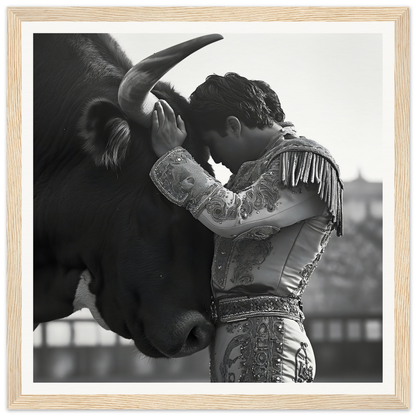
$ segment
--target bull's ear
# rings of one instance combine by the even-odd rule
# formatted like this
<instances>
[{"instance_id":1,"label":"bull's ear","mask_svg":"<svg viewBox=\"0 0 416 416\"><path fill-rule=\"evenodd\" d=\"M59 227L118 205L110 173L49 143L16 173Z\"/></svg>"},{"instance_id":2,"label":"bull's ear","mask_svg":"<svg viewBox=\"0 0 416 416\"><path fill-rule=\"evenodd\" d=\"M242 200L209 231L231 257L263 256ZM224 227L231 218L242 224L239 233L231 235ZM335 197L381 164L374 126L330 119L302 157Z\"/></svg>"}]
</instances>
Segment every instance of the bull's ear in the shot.
<instances>
[{"instance_id":1,"label":"bull's ear","mask_svg":"<svg viewBox=\"0 0 416 416\"><path fill-rule=\"evenodd\" d=\"M85 141L84 148L88 153L92 155L97 166L105 166L110 169L118 169L125 158L130 142L130 128L121 110L115 105L109 101L104 99L96 99L88 104L80 120L79 126L80 134Z\"/></svg>"}]
</instances>

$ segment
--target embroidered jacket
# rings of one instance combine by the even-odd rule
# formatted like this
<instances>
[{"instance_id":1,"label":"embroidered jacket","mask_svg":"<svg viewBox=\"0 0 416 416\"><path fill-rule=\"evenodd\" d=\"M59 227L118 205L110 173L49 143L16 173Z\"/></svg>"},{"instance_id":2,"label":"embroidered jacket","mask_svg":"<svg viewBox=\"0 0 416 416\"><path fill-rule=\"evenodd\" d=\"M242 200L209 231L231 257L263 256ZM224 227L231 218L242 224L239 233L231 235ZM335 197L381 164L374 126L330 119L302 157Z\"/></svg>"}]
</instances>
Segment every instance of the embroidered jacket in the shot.
<instances>
[{"instance_id":1,"label":"embroidered jacket","mask_svg":"<svg viewBox=\"0 0 416 416\"><path fill-rule=\"evenodd\" d=\"M318 144L303 137L286 139L283 132L272 140L262 157L256 161L244 163L236 176L232 177L227 187L224 187L197 164L189 153L181 147L176 147L158 160L151 170L150 176L157 187L170 201L189 210L193 215L216 233L226 237L235 237L245 231L262 225L273 226L273 223L279 224L275 228L290 225L291 219L286 219L286 215L278 215L282 212L318 194L320 199L325 202L336 226L338 235L342 235L342 199L343 185L339 177L338 167L327 150ZM305 190L312 192L295 198L289 195L295 192L301 194L302 185Z\"/></svg>"},{"instance_id":2,"label":"embroidered jacket","mask_svg":"<svg viewBox=\"0 0 416 416\"><path fill-rule=\"evenodd\" d=\"M211 350L211 375L213 381L311 381L314 373L313 351L302 324L304 318L300 300L305 288L323 253L333 229L342 235L342 198L343 186L336 163L326 149L314 142L285 129L272 140L258 160L244 163L225 187L201 168L185 149L178 147L161 157L153 167L150 175L156 186L170 201L186 208L201 222L216 233L214 258L212 268L212 288L218 316L216 338Z\"/></svg>"}]
</instances>

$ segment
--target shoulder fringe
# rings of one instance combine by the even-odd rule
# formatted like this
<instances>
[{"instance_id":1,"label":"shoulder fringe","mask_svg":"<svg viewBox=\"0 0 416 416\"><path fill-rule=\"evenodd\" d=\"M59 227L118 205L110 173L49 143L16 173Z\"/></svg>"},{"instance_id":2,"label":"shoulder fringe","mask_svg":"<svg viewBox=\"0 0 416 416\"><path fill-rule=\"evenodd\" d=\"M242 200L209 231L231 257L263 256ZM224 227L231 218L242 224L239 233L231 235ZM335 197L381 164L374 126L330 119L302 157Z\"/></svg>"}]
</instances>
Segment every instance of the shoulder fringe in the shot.
<instances>
[{"instance_id":1,"label":"shoulder fringe","mask_svg":"<svg viewBox=\"0 0 416 416\"><path fill-rule=\"evenodd\" d=\"M321 198L327 205L329 210L333 217L334 226L337 230L337 236L343 235L343 184L339 176L337 169L329 159L322 155L311 151L303 151L297 150L295 151L285 151L280 154L281 164L280 179L283 184L290 187L296 187L300 181L306 184L313 183L318 184L318 192Z\"/></svg>"}]
</instances>

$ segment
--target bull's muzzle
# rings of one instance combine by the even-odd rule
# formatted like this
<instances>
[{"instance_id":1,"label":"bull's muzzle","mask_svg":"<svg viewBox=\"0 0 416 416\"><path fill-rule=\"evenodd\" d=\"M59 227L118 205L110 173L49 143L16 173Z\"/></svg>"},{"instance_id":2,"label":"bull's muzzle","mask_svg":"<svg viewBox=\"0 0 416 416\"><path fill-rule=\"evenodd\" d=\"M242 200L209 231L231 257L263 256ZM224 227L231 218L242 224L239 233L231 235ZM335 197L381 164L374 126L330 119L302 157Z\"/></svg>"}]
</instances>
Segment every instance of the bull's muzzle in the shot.
<instances>
[{"instance_id":1,"label":"bull's muzzle","mask_svg":"<svg viewBox=\"0 0 416 416\"><path fill-rule=\"evenodd\" d=\"M145 345L145 349L140 348L143 345L141 341L143 337L139 336L135 339L137 348L147 355L153 357L159 357L178 358L191 355L207 347L213 339L214 333L214 325L200 313L196 311L186 311L176 314L172 313L165 317L159 316L158 319L146 322L144 326L145 330L145 337L147 341Z\"/></svg>"},{"instance_id":2,"label":"bull's muzzle","mask_svg":"<svg viewBox=\"0 0 416 416\"><path fill-rule=\"evenodd\" d=\"M151 124L151 117L154 106L158 100L157 97L150 92L156 83L171 69L177 64L188 56L205 46L224 38L218 34L212 34L193 39L168 48L152 55L143 60L131 68L124 77L119 87L118 96L119 105L127 116L131 119L149 128Z\"/></svg>"}]
</instances>

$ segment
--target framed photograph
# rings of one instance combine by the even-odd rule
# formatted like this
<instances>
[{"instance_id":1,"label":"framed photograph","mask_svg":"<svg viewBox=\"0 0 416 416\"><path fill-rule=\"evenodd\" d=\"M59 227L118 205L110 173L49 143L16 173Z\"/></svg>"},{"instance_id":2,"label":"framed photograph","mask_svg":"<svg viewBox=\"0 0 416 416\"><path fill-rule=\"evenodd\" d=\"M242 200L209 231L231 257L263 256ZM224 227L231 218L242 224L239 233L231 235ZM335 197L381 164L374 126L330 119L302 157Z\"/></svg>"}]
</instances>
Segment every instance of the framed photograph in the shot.
<instances>
[{"instance_id":1,"label":"framed photograph","mask_svg":"<svg viewBox=\"0 0 416 416\"><path fill-rule=\"evenodd\" d=\"M404 7L207 7L74 8L8 8L7 13L8 34L7 159L7 360L8 409L409 409L409 9ZM340 239L334 233L327 248L321 239L319 255L305 272L299 291L303 304L295 309L307 318L299 324L312 344L317 368L312 370L304 342L296 355L295 383L279 383L281 374L262 373L265 359L279 368L283 353L273 337L274 351L265 352L261 332L252 339L255 357L250 362L262 385L240 375L240 383L209 382L216 370L228 381L236 381L231 368L237 361L241 375L246 371L245 340L232 348L218 369L210 362L211 324L206 321L227 304L219 302L211 308L209 287L212 269L214 283L221 286L214 269L230 266L212 255L212 236L182 208L175 208L150 184L149 173L158 171L151 140L153 106L160 99L169 101L175 112L183 111L188 138L197 131L186 109L194 92L212 73L221 76L240 74L263 89L275 90L284 113L279 125L292 138L307 137L330 151L342 182L335 180L320 196L327 201L340 185L343 190L343 220L334 214L335 224L344 224ZM234 277L240 284L263 266L268 245L251 250L241 244L237 249ZM232 173L202 146L184 142L196 160L224 186ZM136 101L140 88L130 86L139 78L148 88L138 116ZM246 329L231 319L227 331L239 340ZM140 310L139 323L126 317L131 310ZM176 57L178 46L189 49L188 53ZM141 61L140 74L128 70ZM123 280L122 284L106 279L107 274ZM304 176L313 167L305 158ZM188 334L185 343L181 337L184 326ZM188 312L197 305L205 312ZM172 192L167 198L179 204ZM128 152L139 155L133 161Z\"/></svg>"}]
</instances>

